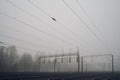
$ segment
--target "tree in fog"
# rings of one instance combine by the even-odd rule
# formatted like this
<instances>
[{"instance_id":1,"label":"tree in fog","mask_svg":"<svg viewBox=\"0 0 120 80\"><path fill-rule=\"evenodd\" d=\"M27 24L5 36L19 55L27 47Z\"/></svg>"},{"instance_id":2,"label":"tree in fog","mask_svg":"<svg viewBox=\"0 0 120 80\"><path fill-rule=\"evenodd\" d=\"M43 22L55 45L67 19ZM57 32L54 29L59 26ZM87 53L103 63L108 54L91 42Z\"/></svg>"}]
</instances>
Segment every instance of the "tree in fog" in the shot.
<instances>
[{"instance_id":1,"label":"tree in fog","mask_svg":"<svg viewBox=\"0 0 120 80\"><path fill-rule=\"evenodd\" d=\"M15 64L16 64L18 60L18 56L16 47L14 46L10 46L6 48L5 53L8 54L8 59L7 60L8 66L8 70L9 72L13 72L17 70L16 69L17 65L15 68Z\"/></svg>"},{"instance_id":2,"label":"tree in fog","mask_svg":"<svg viewBox=\"0 0 120 80\"><path fill-rule=\"evenodd\" d=\"M4 46L0 46L0 72L5 72L6 70L7 64L6 60L7 62L7 56L4 51L6 47Z\"/></svg>"},{"instance_id":3,"label":"tree in fog","mask_svg":"<svg viewBox=\"0 0 120 80\"><path fill-rule=\"evenodd\" d=\"M24 53L21 58L19 62L19 71L22 72L33 72L34 70L34 63L33 59L31 55L27 53Z\"/></svg>"},{"instance_id":4,"label":"tree in fog","mask_svg":"<svg viewBox=\"0 0 120 80\"><path fill-rule=\"evenodd\" d=\"M41 61L41 57L39 53L41 52L37 52L36 56L35 57L35 72L40 72Z\"/></svg>"}]
</instances>

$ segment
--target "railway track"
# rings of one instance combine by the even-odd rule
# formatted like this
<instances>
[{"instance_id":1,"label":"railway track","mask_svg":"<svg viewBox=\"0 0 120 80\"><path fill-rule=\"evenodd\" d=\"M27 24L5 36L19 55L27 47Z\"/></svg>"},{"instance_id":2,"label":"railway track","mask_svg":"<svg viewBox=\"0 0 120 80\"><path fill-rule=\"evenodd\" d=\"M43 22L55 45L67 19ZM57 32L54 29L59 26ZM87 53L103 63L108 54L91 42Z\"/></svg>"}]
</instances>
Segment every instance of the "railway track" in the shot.
<instances>
[{"instance_id":1,"label":"railway track","mask_svg":"<svg viewBox=\"0 0 120 80\"><path fill-rule=\"evenodd\" d=\"M110 73L18 73L14 74L16 73L10 73L12 74L8 73L3 73L5 74L0 73L0 80L120 80L119 75L114 76Z\"/></svg>"}]
</instances>

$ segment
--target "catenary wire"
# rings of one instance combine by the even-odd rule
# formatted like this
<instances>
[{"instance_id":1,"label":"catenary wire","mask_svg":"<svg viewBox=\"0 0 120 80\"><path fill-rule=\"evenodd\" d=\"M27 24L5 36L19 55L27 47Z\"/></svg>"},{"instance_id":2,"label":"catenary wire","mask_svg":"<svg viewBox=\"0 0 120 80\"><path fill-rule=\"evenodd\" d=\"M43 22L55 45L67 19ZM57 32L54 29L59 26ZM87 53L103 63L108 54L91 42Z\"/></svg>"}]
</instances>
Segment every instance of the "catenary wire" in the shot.
<instances>
[{"instance_id":1,"label":"catenary wire","mask_svg":"<svg viewBox=\"0 0 120 80\"><path fill-rule=\"evenodd\" d=\"M34 44L34 43L23 40L16 38L5 35L1 34L0 33L0 37L2 35L2 36L15 39L17 40L26 42L32 44L30 43ZM24 34L25 35L27 34L22 31L14 29L15 32ZM89 52L93 52L94 51L89 51L85 49L80 49L80 50ZM43 46L49 48L48 46L42 45L43 48ZM42 40L40 39L39 39L37 40Z\"/></svg>"},{"instance_id":2,"label":"catenary wire","mask_svg":"<svg viewBox=\"0 0 120 80\"><path fill-rule=\"evenodd\" d=\"M20 49L22 49L26 51L26 50L33 51L37 52L37 50L26 48L20 46L16 46L16 45L14 46ZM3 45L12 46L13 46L13 44L7 43L2 42Z\"/></svg>"},{"instance_id":3,"label":"catenary wire","mask_svg":"<svg viewBox=\"0 0 120 80\"><path fill-rule=\"evenodd\" d=\"M68 26L65 25L55 18L50 15L45 11L35 4L30 0L28 0L29 3L35 7L46 15L50 18L55 22L57 22L57 24L61 25L59 26L64 26L64 28L65 28L75 36L78 35L70 29L69 30ZM79 42L79 44L80 44L80 43ZM82 44L82 46L83 46L83 45Z\"/></svg>"},{"instance_id":4,"label":"catenary wire","mask_svg":"<svg viewBox=\"0 0 120 80\"><path fill-rule=\"evenodd\" d=\"M39 10L45 14L54 21L59 23L59 24L63 26L73 34L75 33L66 26L56 19L50 15L45 11L35 4L30 0L28 0L28 2Z\"/></svg>"},{"instance_id":5,"label":"catenary wire","mask_svg":"<svg viewBox=\"0 0 120 80\"><path fill-rule=\"evenodd\" d=\"M42 44L38 45L40 44L36 44L30 41L26 41L22 39L20 39L10 36L4 34L0 34L0 36L6 37L12 39L19 41L20 41L31 44L31 45L40 46L40 45L43 46ZM45 46L43 47L47 47L47 48L49 47Z\"/></svg>"},{"instance_id":6,"label":"catenary wire","mask_svg":"<svg viewBox=\"0 0 120 80\"><path fill-rule=\"evenodd\" d=\"M25 10L19 7L15 4L8 0L7 1L7 2L16 8L27 14L31 16L37 20L47 25L48 26L52 26L46 23L41 19L37 17ZM57 32L65 36L66 34L62 32L59 32L61 31L54 29L56 28L50 27L48 28L52 29L51 28ZM43 11L43 10L42 9L42 11ZM46 27L46 26L45 25L45 27ZM68 36L67 35L67 37L68 37Z\"/></svg>"},{"instance_id":7,"label":"catenary wire","mask_svg":"<svg viewBox=\"0 0 120 80\"><path fill-rule=\"evenodd\" d=\"M27 25L27 27L29 27L37 31L45 34L50 36L51 37L56 39L65 43L76 47L76 45L63 39L57 37L44 31L37 28L29 24L17 19L16 18L6 14L2 12L0 12L0 14L10 18L11 19L16 21L25 25Z\"/></svg>"},{"instance_id":8,"label":"catenary wire","mask_svg":"<svg viewBox=\"0 0 120 80\"><path fill-rule=\"evenodd\" d=\"M23 31L18 30L14 28L13 29L14 31L21 34L22 33L24 35L28 35L26 36L30 35L31 36L30 34L28 32L27 34ZM38 37L37 35L36 38L36 39L41 41L45 41L46 39ZM43 47L47 47L48 49L48 46L42 45ZM12 27L8 28L6 29L12 29L10 28ZM32 36L32 37L36 37L34 36Z\"/></svg>"},{"instance_id":9,"label":"catenary wire","mask_svg":"<svg viewBox=\"0 0 120 80\"><path fill-rule=\"evenodd\" d=\"M96 38L98 41L100 41L101 44L102 44L103 47L105 47L106 49L110 49L108 47L109 46L107 43L106 45L103 43L103 41L101 40L102 39L97 36L97 35L82 19L69 5L67 2L65 2L65 0L62 0L62 1L76 16ZM107 45L107 46L106 46Z\"/></svg>"},{"instance_id":10,"label":"catenary wire","mask_svg":"<svg viewBox=\"0 0 120 80\"><path fill-rule=\"evenodd\" d=\"M96 38L97 40L101 41L101 40L93 30L87 25L77 13L68 5L68 3L63 0L61 1L73 12L76 16L86 27Z\"/></svg>"},{"instance_id":11,"label":"catenary wire","mask_svg":"<svg viewBox=\"0 0 120 80\"><path fill-rule=\"evenodd\" d=\"M83 10L84 14L88 17L89 21L91 22L93 26L97 28L96 24L93 22L91 18L87 13L84 8L83 8L78 0L75 0L79 7ZM101 42L104 47L107 47L108 47L108 44L105 45L103 42L103 36L100 35L102 38ZM106 46L106 45L107 45L107 46Z\"/></svg>"},{"instance_id":12,"label":"catenary wire","mask_svg":"<svg viewBox=\"0 0 120 80\"><path fill-rule=\"evenodd\" d=\"M78 0L75 0L79 7L83 10L84 14L88 17L89 21L93 24L94 27L97 27L95 23L93 22L91 18L85 10L81 5Z\"/></svg>"}]
</instances>

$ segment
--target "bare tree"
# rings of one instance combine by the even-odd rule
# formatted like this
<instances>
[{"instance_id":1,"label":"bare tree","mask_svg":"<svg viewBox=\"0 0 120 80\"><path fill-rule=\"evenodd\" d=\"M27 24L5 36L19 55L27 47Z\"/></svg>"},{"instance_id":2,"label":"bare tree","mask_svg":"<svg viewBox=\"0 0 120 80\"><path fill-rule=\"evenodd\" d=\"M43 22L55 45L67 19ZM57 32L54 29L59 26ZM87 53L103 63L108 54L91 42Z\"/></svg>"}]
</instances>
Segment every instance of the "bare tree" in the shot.
<instances>
[{"instance_id":1,"label":"bare tree","mask_svg":"<svg viewBox=\"0 0 120 80\"><path fill-rule=\"evenodd\" d=\"M7 47L1 46L0 47L0 72L4 72L6 67L6 61L5 63L6 59L5 61L6 57L4 53L4 49Z\"/></svg>"},{"instance_id":2,"label":"bare tree","mask_svg":"<svg viewBox=\"0 0 120 80\"><path fill-rule=\"evenodd\" d=\"M34 70L34 63L33 59L31 55L27 53L24 53L21 58L19 64L19 71L22 72L33 72Z\"/></svg>"},{"instance_id":3,"label":"bare tree","mask_svg":"<svg viewBox=\"0 0 120 80\"><path fill-rule=\"evenodd\" d=\"M40 52L36 52L38 53L35 55L35 72L40 72L41 66L41 62L42 64L41 59Z\"/></svg>"},{"instance_id":4,"label":"bare tree","mask_svg":"<svg viewBox=\"0 0 120 80\"><path fill-rule=\"evenodd\" d=\"M13 72L16 71L15 68L16 70L15 65L18 60L18 57L17 50L15 46L11 46L6 48L5 53L9 54L8 55L7 63L8 65L8 70L9 72Z\"/></svg>"}]
</instances>

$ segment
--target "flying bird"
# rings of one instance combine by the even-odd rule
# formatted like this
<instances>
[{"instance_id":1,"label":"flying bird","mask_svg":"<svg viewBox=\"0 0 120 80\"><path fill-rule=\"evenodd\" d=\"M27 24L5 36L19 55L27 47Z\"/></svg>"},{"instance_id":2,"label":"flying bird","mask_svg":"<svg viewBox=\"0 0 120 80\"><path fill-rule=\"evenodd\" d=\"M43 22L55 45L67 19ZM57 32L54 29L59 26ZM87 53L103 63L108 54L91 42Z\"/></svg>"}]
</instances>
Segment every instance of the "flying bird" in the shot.
<instances>
[{"instance_id":1,"label":"flying bird","mask_svg":"<svg viewBox=\"0 0 120 80\"><path fill-rule=\"evenodd\" d=\"M53 21L56 21L56 19L52 17L51 17Z\"/></svg>"}]
</instances>

